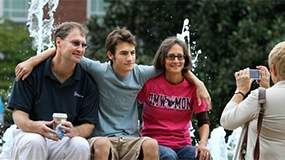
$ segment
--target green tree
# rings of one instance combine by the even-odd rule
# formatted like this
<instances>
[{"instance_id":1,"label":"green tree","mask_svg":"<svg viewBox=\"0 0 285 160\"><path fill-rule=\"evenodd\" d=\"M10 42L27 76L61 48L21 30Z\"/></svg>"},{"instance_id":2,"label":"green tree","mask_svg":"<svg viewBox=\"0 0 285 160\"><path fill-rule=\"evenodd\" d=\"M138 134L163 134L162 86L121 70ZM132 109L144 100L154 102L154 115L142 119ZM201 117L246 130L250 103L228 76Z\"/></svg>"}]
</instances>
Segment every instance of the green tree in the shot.
<instances>
[{"instance_id":1,"label":"green tree","mask_svg":"<svg viewBox=\"0 0 285 160\"><path fill-rule=\"evenodd\" d=\"M5 106L6 106L8 100L8 96L11 90L15 76L15 72L14 70L17 64L22 61L30 57L36 52L32 50L32 48L31 44L32 40L29 36L29 33L27 29L24 25L17 25L12 23L12 21L7 20L3 20L4 22L0 24L0 55L1 53L0 62L0 95L2 98L4 102ZM11 112L7 111L6 109L5 114L6 114L5 119L8 123L12 123Z\"/></svg>"},{"instance_id":2,"label":"green tree","mask_svg":"<svg viewBox=\"0 0 285 160\"><path fill-rule=\"evenodd\" d=\"M178 33L181 33L182 26L184 18L189 18L190 22L191 42L191 51L194 56L201 52L198 57L197 66L194 71L199 78L204 81L212 97L212 109L210 113L211 130L219 125L219 119L223 109L234 93L235 87L234 73L237 71L246 67L255 68L256 65L263 65L267 66L267 56L271 49L276 43L284 40L285 36L284 26L285 24L284 13L285 1L274 1L244 0L236 1L206 0L188 1L176 0L160 1L156 0L144 1L119 0L117 1L111 1L103 22L94 17L89 20L87 24L90 30L90 41L92 48L86 53L90 57L105 61L107 58L104 46L105 39L109 32L117 26L121 27L125 26L136 36L138 44L137 49L137 63L146 64L151 64L155 53L160 43L168 36L174 36ZM258 84L254 84L252 88L257 88Z\"/></svg>"}]
</instances>

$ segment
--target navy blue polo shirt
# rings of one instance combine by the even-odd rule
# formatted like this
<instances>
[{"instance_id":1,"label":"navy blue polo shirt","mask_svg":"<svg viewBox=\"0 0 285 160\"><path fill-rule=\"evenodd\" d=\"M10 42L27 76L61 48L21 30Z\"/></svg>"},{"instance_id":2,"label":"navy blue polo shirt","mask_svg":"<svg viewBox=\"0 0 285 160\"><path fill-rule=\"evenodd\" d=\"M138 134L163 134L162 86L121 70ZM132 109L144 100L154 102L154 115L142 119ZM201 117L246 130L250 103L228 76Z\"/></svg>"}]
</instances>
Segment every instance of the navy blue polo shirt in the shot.
<instances>
[{"instance_id":1,"label":"navy blue polo shirt","mask_svg":"<svg viewBox=\"0 0 285 160\"><path fill-rule=\"evenodd\" d=\"M17 109L25 112L29 114L30 119L36 121L40 120L51 121L53 113L66 113L68 116L67 120L71 122L75 126L80 125L86 122L93 124L98 124L98 96L97 87L95 83L91 77L83 70L79 64L77 64L73 75L66 80L62 85L51 71L51 63L52 57L51 57L34 68L32 72L24 81L20 80L14 82L13 88L11 94L8 104L8 108L12 110Z\"/></svg>"}]
</instances>

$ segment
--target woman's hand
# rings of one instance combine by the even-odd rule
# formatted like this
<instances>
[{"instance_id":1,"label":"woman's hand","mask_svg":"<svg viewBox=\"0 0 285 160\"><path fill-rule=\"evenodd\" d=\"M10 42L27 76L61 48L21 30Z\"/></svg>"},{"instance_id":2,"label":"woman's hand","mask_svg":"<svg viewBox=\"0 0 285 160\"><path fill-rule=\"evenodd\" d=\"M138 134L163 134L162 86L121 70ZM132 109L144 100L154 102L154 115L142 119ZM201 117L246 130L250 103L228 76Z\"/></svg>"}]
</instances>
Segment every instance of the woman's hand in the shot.
<instances>
[{"instance_id":1,"label":"woman's hand","mask_svg":"<svg viewBox=\"0 0 285 160\"><path fill-rule=\"evenodd\" d=\"M195 157L199 156L198 155L198 152L200 152L200 159L198 160L207 160L211 159L211 153L209 149L204 145L199 144L195 151Z\"/></svg>"},{"instance_id":2,"label":"woman's hand","mask_svg":"<svg viewBox=\"0 0 285 160\"><path fill-rule=\"evenodd\" d=\"M262 65L255 67L260 70L261 76L261 80L256 80L256 82L261 86L259 87L269 88L270 86L270 74L268 70L265 66L260 66Z\"/></svg>"},{"instance_id":3,"label":"woman's hand","mask_svg":"<svg viewBox=\"0 0 285 160\"><path fill-rule=\"evenodd\" d=\"M253 79L250 79L250 70L251 69L247 68L246 69L238 71L239 72L235 72L236 85L237 89L238 90L242 92L244 94L248 93L250 89L251 85L253 81Z\"/></svg>"}]
</instances>

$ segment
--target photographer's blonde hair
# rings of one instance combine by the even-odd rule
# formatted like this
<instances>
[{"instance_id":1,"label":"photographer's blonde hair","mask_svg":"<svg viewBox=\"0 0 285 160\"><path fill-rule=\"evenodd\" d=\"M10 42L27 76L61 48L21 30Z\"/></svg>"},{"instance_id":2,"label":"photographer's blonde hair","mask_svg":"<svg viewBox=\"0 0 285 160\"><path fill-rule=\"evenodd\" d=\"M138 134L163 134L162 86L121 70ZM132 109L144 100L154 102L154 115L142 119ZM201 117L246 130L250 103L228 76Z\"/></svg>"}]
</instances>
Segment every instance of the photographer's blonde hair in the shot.
<instances>
[{"instance_id":1,"label":"photographer's blonde hair","mask_svg":"<svg viewBox=\"0 0 285 160\"><path fill-rule=\"evenodd\" d=\"M280 78L285 79L285 41L278 43L271 51L268 57L268 61L269 67L272 65L274 65L276 69L277 73L280 77Z\"/></svg>"}]
</instances>

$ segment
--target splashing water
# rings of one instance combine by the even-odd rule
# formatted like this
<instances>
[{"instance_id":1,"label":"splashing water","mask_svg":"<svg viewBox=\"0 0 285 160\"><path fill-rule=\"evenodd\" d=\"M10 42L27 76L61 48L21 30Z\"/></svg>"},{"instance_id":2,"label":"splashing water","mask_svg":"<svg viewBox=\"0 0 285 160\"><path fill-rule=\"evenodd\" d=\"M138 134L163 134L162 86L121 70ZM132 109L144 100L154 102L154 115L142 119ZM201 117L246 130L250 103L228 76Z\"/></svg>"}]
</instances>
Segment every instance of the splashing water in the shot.
<instances>
[{"instance_id":1,"label":"splashing water","mask_svg":"<svg viewBox=\"0 0 285 160\"><path fill-rule=\"evenodd\" d=\"M30 7L28 11L28 16L27 20L28 20L27 24L30 34L30 36L34 38L34 43L37 48L37 54L38 54L47 47L50 48L53 46L51 38L51 32L52 34L54 20L53 16L53 12L55 12L59 2L59 0L31 0L30 5ZM44 19L43 21L43 14L44 16L43 8L47 3L49 9L48 14L50 18L51 19Z\"/></svg>"},{"instance_id":2,"label":"splashing water","mask_svg":"<svg viewBox=\"0 0 285 160\"><path fill-rule=\"evenodd\" d=\"M189 20L187 19L185 19L183 23L183 25L181 34L178 33L177 36L178 39L184 41L184 43L186 39L187 41L186 40L187 45L189 54L191 55L190 43L190 39L189 24Z\"/></svg>"},{"instance_id":3,"label":"splashing water","mask_svg":"<svg viewBox=\"0 0 285 160\"><path fill-rule=\"evenodd\" d=\"M208 141L207 147L211 150L211 155L212 153L213 160L226 160L234 158L236 146L238 142L242 129L243 128L239 127L233 131L231 135L228 137L228 141L229 142L225 143L225 138L226 132L225 132L223 127L217 127L219 128L215 128L211 133L210 137L211 137Z\"/></svg>"},{"instance_id":4,"label":"splashing water","mask_svg":"<svg viewBox=\"0 0 285 160\"><path fill-rule=\"evenodd\" d=\"M210 138L211 137L208 141L208 145L207 146L211 151L212 156L214 160L227 160L227 154L228 152L224 137L225 137L226 133L225 134L224 128L220 127L216 128L211 132Z\"/></svg>"},{"instance_id":5,"label":"splashing water","mask_svg":"<svg viewBox=\"0 0 285 160\"><path fill-rule=\"evenodd\" d=\"M189 54L193 59L192 60L193 68L193 72L197 65L197 62L199 54L203 53L200 51L202 50L197 51L199 52L191 53L190 42L191 44L190 39L189 23L189 19L185 19L183 23L182 31L181 34L177 33L176 37L180 40L184 41L187 45L188 50ZM195 42L193 42L194 45L197 43ZM194 49L195 46L194 46L193 46Z\"/></svg>"}]
</instances>

